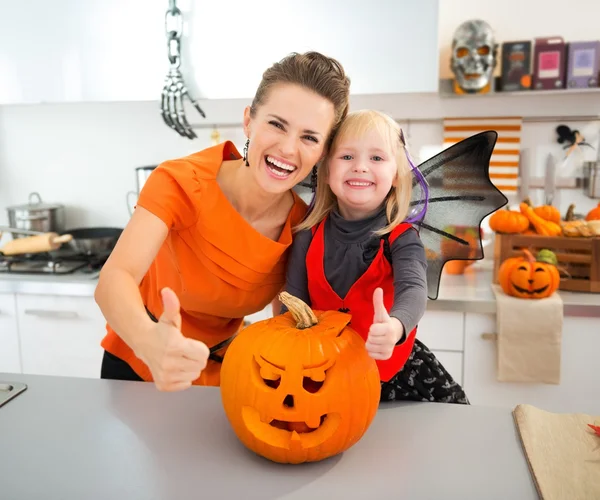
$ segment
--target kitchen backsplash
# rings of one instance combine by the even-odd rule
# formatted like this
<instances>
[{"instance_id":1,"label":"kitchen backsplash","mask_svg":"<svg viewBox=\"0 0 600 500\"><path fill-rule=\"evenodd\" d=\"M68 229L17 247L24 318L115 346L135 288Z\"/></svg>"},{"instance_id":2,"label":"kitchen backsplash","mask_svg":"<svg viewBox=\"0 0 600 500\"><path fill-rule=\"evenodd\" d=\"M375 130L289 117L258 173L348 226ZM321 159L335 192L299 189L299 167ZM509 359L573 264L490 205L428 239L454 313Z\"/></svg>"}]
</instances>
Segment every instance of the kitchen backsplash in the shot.
<instances>
[{"instance_id":1,"label":"kitchen backsplash","mask_svg":"<svg viewBox=\"0 0 600 500\"><path fill-rule=\"evenodd\" d=\"M94 226L124 226L128 219L127 192L135 190L135 167L153 165L168 159L192 153L211 144L211 127L197 130L199 138L193 141L182 138L165 126L159 114L157 102L128 102L121 103L58 104L0 107L0 224L8 223L6 206L26 203L30 192L38 192L45 202L60 203L66 205L67 227ZM521 143L531 176L543 176L547 153L552 152L559 159L564 153L561 145L556 142L556 122L524 123ZM440 150L443 138L442 120L402 122L413 158L418 162ZM582 160L595 161L600 139L600 121L574 123L562 122L582 132L595 149L581 148ZM576 203L579 213L585 213L600 201L587 198L581 190L559 190L556 199L563 214L570 203ZM241 152L245 139L241 127L219 128L221 140L232 140ZM531 190L534 203L543 203L543 190Z\"/></svg>"}]
</instances>

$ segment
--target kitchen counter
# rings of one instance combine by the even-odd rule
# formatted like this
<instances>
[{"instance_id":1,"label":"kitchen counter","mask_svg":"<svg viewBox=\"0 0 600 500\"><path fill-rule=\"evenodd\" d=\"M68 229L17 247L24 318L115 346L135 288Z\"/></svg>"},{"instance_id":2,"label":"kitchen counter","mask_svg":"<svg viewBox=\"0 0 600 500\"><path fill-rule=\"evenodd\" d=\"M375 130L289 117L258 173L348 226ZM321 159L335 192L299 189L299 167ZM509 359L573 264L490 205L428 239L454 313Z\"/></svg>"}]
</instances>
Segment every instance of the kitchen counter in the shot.
<instances>
[{"instance_id":1,"label":"kitchen counter","mask_svg":"<svg viewBox=\"0 0 600 500\"><path fill-rule=\"evenodd\" d=\"M347 498L405 498L413 500L437 498L483 499L487 500L513 498L521 500L538 498L509 409L429 403L399 403L383 404L366 434L354 447L342 454L322 462L295 466L272 463L247 450L236 438L225 417L218 388L196 387L178 393L161 393L148 383L7 374L0 373L0 382L25 382L29 388L0 408L0 496L7 499L86 500L240 499L280 500Z\"/></svg>"},{"instance_id":2,"label":"kitchen counter","mask_svg":"<svg viewBox=\"0 0 600 500\"><path fill-rule=\"evenodd\" d=\"M427 310L471 312L483 314L496 314L496 304L494 295L490 285L492 281L492 261L486 260L475 263L464 275L442 275L438 300L428 302ZM0 275L0 293L49 294L93 297L97 281L98 273L87 275L44 276L26 275L14 275L4 274ZM594 293L581 293L561 291L560 295L564 302L564 316L596 317L600 318L600 294Z\"/></svg>"},{"instance_id":3,"label":"kitchen counter","mask_svg":"<svg viewBox=\"0 0 600 500\"><path fill-rule=\"evenodd\" d=\"M442 275L438 299L434 301L428 300L427 310L450 311L485 314L496 314L496 300L491 286L493 275L490 262L475 263L464 275ZM563 303L565 316L592 317L600 317L600 293L585 293L565 291L558 291Z\"/></svg>"},{"instance_id":4,"label":"kitchen counter","mask_svg":"<svg viewBox=\"0 0 600 500\"><path fill-rule=\"evenodd\" d=\"M46 294L52 295L81 296L86 296L93 297L97 283L99 272L91 274L40 275L38 274L15 274L2 272L0 275L0 293Z\"/></svg>"}]
</instances>

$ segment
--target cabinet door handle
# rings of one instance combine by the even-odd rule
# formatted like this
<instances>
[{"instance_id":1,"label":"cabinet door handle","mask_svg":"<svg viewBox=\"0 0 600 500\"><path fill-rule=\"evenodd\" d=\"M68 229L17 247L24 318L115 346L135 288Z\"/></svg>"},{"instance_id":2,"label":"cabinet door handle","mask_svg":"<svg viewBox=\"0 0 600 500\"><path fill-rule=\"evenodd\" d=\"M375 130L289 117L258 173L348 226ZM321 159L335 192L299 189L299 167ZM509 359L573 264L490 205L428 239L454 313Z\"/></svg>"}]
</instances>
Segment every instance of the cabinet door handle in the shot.
<instances>
[{"instance_id":1,"label":"cabinet door handle","mask_svg":"<svg viewBox=\"0 0 600 500\"><path fill-rule=\"evenodd\" d=\"M27 315L30 315L39 317L61 319L72 319L80 317L77 312L71 311L44 310L39 309L27 309L23 312Z\"/></svg>"},{"instance_id":2,"label":"cabinet door handle","mask_svg":"<svg viewBox=\"0 0 600 500\"><path fill-rule=\"evenodd\" d=\"M495 333L482 333L481 336L482 339L492 341L496 341L497 339L497 334Z\"/></svg>"}]
</instances>

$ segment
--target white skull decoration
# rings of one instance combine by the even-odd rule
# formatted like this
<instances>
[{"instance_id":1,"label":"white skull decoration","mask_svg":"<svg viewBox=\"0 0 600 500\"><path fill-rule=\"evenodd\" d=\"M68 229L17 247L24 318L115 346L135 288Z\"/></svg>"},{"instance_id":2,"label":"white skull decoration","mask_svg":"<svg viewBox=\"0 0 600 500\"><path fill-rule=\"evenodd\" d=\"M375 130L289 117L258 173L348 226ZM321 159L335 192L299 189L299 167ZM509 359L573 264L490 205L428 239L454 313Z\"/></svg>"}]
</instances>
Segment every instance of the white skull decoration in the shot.
<instances>
[{"instance_id":1,"label":"white skull decoration","mask_svg":"<svg viewBox=\"0 0 600 500\"><path fill-rule=\"evenodd\" d=\"M451 69L455 75L456 83L464 92L471 93L481 92L491 81L493 71L496 64L496 55L497 47L492 29L488 23L482 20L469 20L461 24L454 33L452 46Z\"/></svg>"}]
</instances>

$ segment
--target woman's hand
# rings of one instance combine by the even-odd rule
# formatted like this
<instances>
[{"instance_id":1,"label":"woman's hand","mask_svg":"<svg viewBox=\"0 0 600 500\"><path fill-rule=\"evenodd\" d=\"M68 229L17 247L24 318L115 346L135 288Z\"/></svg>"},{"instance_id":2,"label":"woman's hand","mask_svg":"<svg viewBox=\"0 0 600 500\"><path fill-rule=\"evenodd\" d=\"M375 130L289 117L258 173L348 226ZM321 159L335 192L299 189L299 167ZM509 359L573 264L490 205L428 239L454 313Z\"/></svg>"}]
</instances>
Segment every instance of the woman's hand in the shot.
<instances>
[{"instance_id":1,"label":"woman's hand","mask_svg":"<svg viewBox=\"0 0 600 500\"><path fill-rule=\"evenodd\" d=\"M386 360L390 358L396 344L402 337L404 333L404 328L401 322L396 318L389 315L385 307L383 299L383 289L377 288L374 293L373 297L374 309L374 319L369 331L366 343L366 348L369 354L373 359L380 360Z\"/></svg>"},{"instance_id":2,"label":"woman's hand","mask_svg":"<svg viewBox=\"0 0 600 500\"><path fill-rule=\"evenodd\" d=\"M163 313L158 322L154 324L140 342L136 354L150 369L157 389L161 391L177 391L189 388L206 366L209 354L209 349L204 343L184 336L181 332L181 325L180 304L177 296L170 288L164 288L161 292L163 303Z\"/></svg>"}]
</instances>

